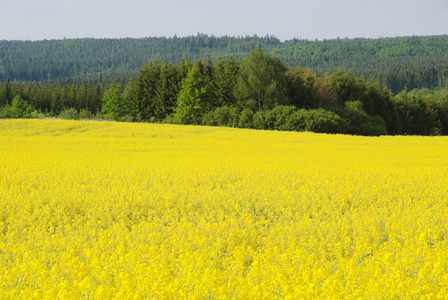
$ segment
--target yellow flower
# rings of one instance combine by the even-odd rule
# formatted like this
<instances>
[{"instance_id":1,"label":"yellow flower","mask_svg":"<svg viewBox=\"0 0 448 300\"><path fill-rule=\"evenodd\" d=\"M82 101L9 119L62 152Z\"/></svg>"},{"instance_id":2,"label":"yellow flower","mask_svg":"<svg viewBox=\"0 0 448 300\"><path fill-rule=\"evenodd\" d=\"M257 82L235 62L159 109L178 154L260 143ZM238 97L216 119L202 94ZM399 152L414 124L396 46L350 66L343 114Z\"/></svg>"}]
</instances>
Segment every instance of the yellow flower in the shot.
<instances>
[{"instance_id":1,"label":"yellow flower","mask_svg":"<svg viewBox=\"0 0 448 300\"><path fill-rule=\"evenodd\" d=\"M2 299L132 298L139 299L206 298L227 299L278 298L341 299L398 298L447 299L448 261L448 236L447 231L448 195L448 137L361 137L288 132L274 132L225 128L79 121L41 120L4 120L0 129L0 292Z\"/></svg>"}]
</instances>

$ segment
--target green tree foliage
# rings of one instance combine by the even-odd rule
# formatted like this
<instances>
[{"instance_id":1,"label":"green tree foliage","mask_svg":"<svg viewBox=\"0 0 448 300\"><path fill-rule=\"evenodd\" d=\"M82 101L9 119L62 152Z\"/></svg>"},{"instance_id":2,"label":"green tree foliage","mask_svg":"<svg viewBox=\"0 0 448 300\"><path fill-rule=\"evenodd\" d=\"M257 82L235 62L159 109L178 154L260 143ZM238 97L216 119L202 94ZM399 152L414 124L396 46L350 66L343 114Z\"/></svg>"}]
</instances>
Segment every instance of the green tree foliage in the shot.
<instances>
[{"instance_id":1,"label":"green tree foliage","mask_svg":"<svg viewBox=\"0 0 448 300\"><path fill-rule=\"evenodd\" d=\"M59 118L67 120L79 120L80 118L78 111L74 108L69 108L64 110L59 114Z\"/></svg>"},{"instance_id":2,"label":"green tree foliage","mask_svg":"<svg viewBox=\"0 0 448 300\"><path fill-rule=\"evenodd\" d=\"M194 60L209 56L213 59L224 54L234 54L239 60L257 46L269 51L281 43L273 36L260 37L256 36L228 37L230 36L217 37L198 34L198 35L179 38L158 37L137 39L75 39L32 41L0 41L0 81L9 77L13 80L26 81L62 80L61 85L69 78L81 84L82 80L92 81L97 84L107 85L113 82L124 84L140 70L148 62L156 60L174 63L179 61L183 57L190 57Z\"/></svg>"},{"instance_id":3,"label":"green tree foliage","mask_svg":"<svg viewBox=\"0 0 448 300\"><path fill-rule=\"evenodd\" d=\"M398 118L398 114L395 106L392 100L392 95L388 89L381 89L377 83L370 83L361 78L354 76L353 73L338 70L331 74L331 89L335 92L337 99L337 103L344 104L342 103L360 101L362 107L356 111L362 111L372 116L379 116L385 121L388 129L391 134L396 134L400 132ZM367 133L361 133L355 130L354 134L369 134ZM345 108L349 109L349 107L345 103ZM379 135L372 132L371 135ZM353 104L351 107L354 108ZM382 132L381 130L377 132Z\"/></svg>"},{"instance_id":4,"label":"green tree foliage","mask_svg":"<svg viewBox=\"0 0 448 300\"><path fill-rule=\"evenodd\" d=\"M85 109L81 109L81 111L79 113L79 118L82 119L86 119L84 120L90 119L94 119L95 117L96 116L92 114L89 110Z\"/></svg>"},{"instance_id":5,"label":"green tree foliage","mask_svg":"<svg viewBox=\"0 0 448 300\"><path fill-rule=\"evenodd\" d=\"M346 127L345 132L349 134L360 135L368 135L372 136L385 135L388 133L386 124L384 120L379 116L373 116L366 113L363 109L363 104L359 101L346 101L342 106L338 107L334 107L332 110L334 111L346 121Z\"/></svg>"},{"instance_id":6,"label":"green tree foliage","mask_svg":"<svg viewBox=\"0 0 448 300\"><path fill-rule=\"evenodd\" d=\"M366 89L366 85L365 81L361 78L356 77L351 73L344 72L341 70L337 70L331 74L331 85L337 95L338 103L342 103L346 101L352 101L361 100Z\"/></svg>"},{"instance_id":7,"label":"green tree foliage","mask_svg":"<svg viewBox=\"0 0 448 300\"><path fill-rule=\"evenodd\" d=\"M173 113L173 109L177 103L177 96L179 92L180 88L179 83L181 80L181 76L176 67L172 64L166 61L162 65L160 69L160 76L156 91L154 113L157 118L162 119Z\"/></svg>"},{"instance_id":8,"label":"green tree foliage","mask_svg":"<svg viewBox=\"0 0 448 300\"><path fill-rule=\"evenodd\" d=\"M381 89L377 82L370 83L366 83L366 88L363 95L361 99L362 103L363 110L368 114L374 116L379 116L385 121L387 128L388 134L399 134L401 131L399 120L398 112L394 101L393 100L393 96L389 89L385 88Z\"/></svg>"},{"instance_id":9,"label":"green tree foliage","mask_svg":"<svg viewBox=\"0 0 448 300\"><path fill-rule=\"evenodd\" d=\"M382 88L378 82L367 81L353 73L340 70L320 76L316 73L300 67L288 70L278 57L267 53L260 48L255 48L240 64L230 55L226 60L222 56L213 61L211 57L197 59L193 64L189 57L181 59L178 64L154 61L143 67L134 79L129 80L126 89L113 85L105 92L102 86L88 80L77 81L48 81L35 83L12 81L0 82L0 117L31 117L75 115L84 118L101 118L100 111L110 118L119 120L150 121L163 121L169 123L192 124L278 130L309 131L368 135L393 134L446 134L448 130L448 89L423 89L403 92L396 96L387 88ZM22 102L27 104L28 109L23 108ZM119 107L127 103L128 108ZM128 109L131 116L126 116ZM18 96L17 101L11 101Z\"/></svg>"},{"instance_id":10,"label":"green tree foliage","mask_svg":"<svg viewBox=\"0 0 448 300\"><path fill-rule=\"evenodd\" d=\"M264 129L287 131L309 131L321 133L346 133L346 121L334 112L322 109L322 108L309 110L303 109L298 109L293 106L278 106L271 110L261 110L252 115L252 122L245 122L245 128ZM243 115L241 115L240 122Z\"/></svg>"},{"instance_id":11,"label":"green tree foliage","mask_svg":"<svg viewBox=\"0 0 448 300\"><path fill-rule=\"evenodd\" d=\"M395 97L395 100L398 112L401 129L403 134L422 135L428 135L434 133L435 130L439 130L443 131L442 123L440 122L439 115L433 106L429 104L428 98L420 94L415 95L411 95L404 91Z\"/></svg>"},{"instance_id":12,"label":"green tree foliage","mask_svg":"<svg viewBox=\"0 0 448 300\"><path fill-rule=\"evenodd\" d=\"M337 105L338 101L338 97L336 93L336 92L332 86L332 82L331 77L327 74L325 74L325 75L319 78L320 77L317 78L316 83L315 85L317 90L320 107L326 108L335 105Z\"/></svg>"},{"instance_id":13,"label":"green tree foliage","mask_svg":"<svg viewBox=\"0 0 448 300\"><path fill-rule=\"evenodd\" d=\"M254 110L269 109L279 105L287 104L288 100L287 93L286 74L285 76L286 68L278 57L266 53L261 48L257 48L248 54L241 64L236 89L236 94L240 107Z\"/></svg>"},{"instance_id":14,"label":"green tree foliage","mask_svg":"<svg viewBox=\"0 0 448 300\"><path fill-rule=\"evenodd\" d=\"M238 108L226 106L221 106L223 107L218 107L213 110L208 112L203 115L202 123L203 125L212 126L236 127L239 127L239 123L240 113Z\"/></svg>"},{"instance_id":15,"label":"green tree foliage","mask_svg":"<svg viewBox=\"0 0 448 300\"><path fill-rule=\"evenodd\" d=\"M4 84L2 89L0 90L1 92L0 97L0 106L7 105L11 104L12 100L12 93L10 81L9 76L6 80L5 84Z\"/></svg>"},{"instance_id":16,"label":"green tree foliage","mask_svg":"<svg viewBox=\"0 0 448 300\"><path fill-rule=\"evenodd\" d=\"M305 70L302 68L297 68L293 70L289 70L286 74L286 79L288 87L289 94L288 95L290 104L295 106L299 108L304 108L309 109L318 108L319 104L319 96L316 84L316 79L317 75L309 70Z\"/></svg>"},{"instance_id":17,"label":"green tree foliage","mask_svg":"<svg viewBox=\"0 0 448 300\"><path fill-rule=\"evenodd\" d=\"M175 113L174 117L183 124L193 124L197 125L202 123L203 114L213 109L214 105L214 94L212 86L202 74L197 66L195 66L188 72L187 77L182 80L181 90L180 90L177 101L177 106L175 109Z\"/></svg>"},{"instance_id":18,"label":"green tree foliage","mask_svg":"<svg viewBox=\"0 0 448 300\"><path fill-rule=\"evenodd\" d=\"M287 130L285 125L292 114L296 112L297 110L295 106L277 106L271 110L264 111L262 115L264 116L264 126L259 127L265 127L260 129L281 130ZM290 130L296 130L295 128Z\"/></svg>"},{"instance_id":19,"label":"green tree foliage","mask_svg":"<svg viewBox=\"0 0 448 300\"><path fill-rule=\"evenodd\" d=\"M357 77L362 77L371 82L376 81L383 87L387 87L395 94L399 93L406 86L410 88L423 88L448 87L448 35L440 36L420 36L372 39L339 39L319 41L295 40L287 41L276 47L280 56L287 65L296 66L305 66L315 71L319 75L332 72L337 69L353 72Z\"/></svg>"},{"instance_id":20,"label":"green tree foliage","mask_svg":"<svg viewBox=\"0 0 448 300\"><path fill-rule=\"evenodd\" d=\"M432 131L429 133L435 135L448 134L448 95L436 97L433 93L429 95L425 96L426 102L428 107L433 111L437 112L438 118L440 122L440 127L433 127Z\"/></svg>"},{"instance_id":21,"label":"green tree foliage","mask_svg":"<svg viewBox=\"0 0 448 300\"><path fill-rule=\"evenodd\" d=\"M78 111L82 109L88 109L93 115L101 110L103 89L100 85L95 85L90 82L86 82L84 86L79 87L71 83L67 85L61 85L55 82L28 83L14 82L0 82L0 101L4 100L1 93L8 88L11 100L7 103L11 104L12 99L19 94L22 98L38 111L49 113L56 116L63 110L72 107ZM88 99L88 107L86 108L85 94L86 90ZM5 100L3 106L7 105Z\"/></svg>"},{"instance_id":22,"label":"green tree foliage","mask_svg":"<svg viewBox=\"0 0 448 300\"><path fill-rule=\"evenodd\" d=\"M216 97L216 105L220 107L228 105L229 106L235 106L237 101L234 93L239 71L238 63L234 59L230 54L226 62L222 56L218 57L218 58L214 66L213 75L213 87L215 91Z\"/></svg>"},{"instance_id":23,"label":"green tree foliage","mask_svg":"<svg viewBox=\"0 0 448 300\"><path fill-rule=\"evenodd\" d=\"M319 133L345 133L346 122L340 116L333 112L320 108L309 110L301 109L294 113L290 115L287 119L283 130L296 131L309 131Z\"/></svg>"},{"instance_id":24,"label":"green tree foliage","mask_svg":"<svg viewBox=\"0 0 448 300\"><path fill-rule=\"evenodd\" d=\"M119 120L126 116L130 113L130 102L126 94L122 93L120 84L112 84L108 90L104 94L103 99L102 97L103 103L102 110L104 114L104 117L108 119Z\"/></svg>"},{"instance_id":25,"label":"green tree foliage","mask_svg":"<svg viewBox=\"0 0 448 300\"><path fill-rule=\"evenodd\" d=\"M156 107L157 103L160 99L160 88L159 90L160 80L161 66L158 61L154 61L142 68L137 76L135 83L135 88L132 95L132 102L131 115L138 121L149 120L153 117L156 117Z\"/></svg>"},{"instance_id":26,"label":"green tree foliage","mask_svg":"<svg viewBox=\"0 0 448 300\"><path fill-rule=\"evenodd\" d=\"M269 53L275 48L282 61L292 68L299 66L310 69L322 76L339 68L345 72L350 72L371 82L376 81L380 86L389 88L394 94L398 94L406 85L409 89L436 88L448 88L448 35L434 36L420 36L373 39L338 39L319 41L312 41L295 39L283 42L272 36L218 37L199 34L195 36L177 38L111 39L87 39L39 41L0 41L0 81L9 78L13 81L55 81L62 85L73 82L79 87L85 79L94 84L108 85L113 82L126 84L129 79L137 74L140 68L148 62L156 60L175 63L184 57L190 57L194 60L209 56L213 62L221 55L233 55L237 60L241 60L251 51L258 47Z\"/></svg>"},{"instance_id":27,"label":"green tree foliage","mask_svg":"<svg viewBox=\"0 0 448 300\"><path fill-rule=\"evenodd\" d=\"M243 109L239 118L238 127L241 128L253 128L253 119L254 113L252 110L245 108L247 109Z\"/></svg>"},{"instance_id":28,"label":"green tree foliage","mask_svg":"<svg viewBox=\"0 0 448 300\"><path fill-rule=\"evenodd\" d=\"M192 62L191 61L191 57L186 57L188 58L182 57L180 62L178 65L178 72L180 76L181 79L186 78L187 75L190 70L193 66ZM180 80L179 82L179 86L181 84Z\"/></svg>"},{"instance_id":29,"label":"green tree foliage","mask_svg":"<svg viewBox=\"0 0 448 300\"><path fill-rule=\"evenodd\" d=\"M204 78L208 81L211 81L213 78L214 69L213 71L214 65L209 55L207 58L208 59L201 58L195 61L197 62L194 63L194 67L196 67L199 71L203 78Z\"/></svg>"},{"instance_id":30,"label":"green tree foliage","mask_svg":"<svg viewBox=\"0 0 448 300\"><path fill-rule=\"evenodd\" d=\"M0 111L0 117L5 118L20 118L29 117L31 113L35 110L32 106L19 95L16 95L12 101L11 105L7 105L1 110Z\"/></svg>"}]
</instances>

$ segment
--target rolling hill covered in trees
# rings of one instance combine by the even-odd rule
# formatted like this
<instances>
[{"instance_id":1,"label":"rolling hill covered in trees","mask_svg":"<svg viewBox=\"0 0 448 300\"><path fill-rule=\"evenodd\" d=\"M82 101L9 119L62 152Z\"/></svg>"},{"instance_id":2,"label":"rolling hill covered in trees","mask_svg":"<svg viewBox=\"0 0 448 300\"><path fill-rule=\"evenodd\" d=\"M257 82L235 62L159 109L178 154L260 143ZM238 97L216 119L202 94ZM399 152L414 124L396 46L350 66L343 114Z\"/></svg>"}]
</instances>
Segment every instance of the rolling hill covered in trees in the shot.
<instances>
[{"instance_id":1,"label":"rolling hill covered in trees","mask_svg":"<svg viewBox=\"0 0 448 300\"><path fill-rule=\"evenodd\" d=\"M158 37L135 39L76 39L29 41L0 41L0 81L4 81L8 78L12 81L55 81L59 83L74 83L79 86L85 80L95 84L107 84L114 82L127 83L130 78L134 77L143 66L155 60L175 63L188 56L193 60L210 57L214 62L220 56L232 55L238 61L242 60L249 52L258 47L267 52L274 51L287 67L292 69L296 67L309 68L320 76L338 69L352 73L369 81L375 81L398 95L406 86L409 90L427 88L431 89L448 87L448 35L436 36L419 36L372 39L338 39L319 41L302 40L296 39L282 42L274 36L218 37L199 34L195 36L166 38Z\"/></svg>"}]
</instances>

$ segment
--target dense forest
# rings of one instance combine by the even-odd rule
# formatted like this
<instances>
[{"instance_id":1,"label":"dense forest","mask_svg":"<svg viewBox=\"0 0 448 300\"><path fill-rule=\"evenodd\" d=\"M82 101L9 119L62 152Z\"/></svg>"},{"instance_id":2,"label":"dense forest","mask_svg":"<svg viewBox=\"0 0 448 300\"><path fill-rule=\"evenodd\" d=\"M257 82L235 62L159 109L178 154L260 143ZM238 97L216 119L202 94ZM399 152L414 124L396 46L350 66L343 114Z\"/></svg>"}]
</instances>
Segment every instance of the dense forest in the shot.
<instances>
[{"instance_id":1,"label":"dense forest","mask_svg":"<svg viewBox=\"0 0 448 300\"><path fill-rule=\"evenodd\" d=\"M257 46L269 52L281 43L276 37L216 37L199 34L196 36L167 38L163 37L135 39L128 38L122 39L75 39L32 41L0 41L0 80L4 81L8 78L18 81L41 81L55 80L62 83L73 82L78 85L84 80L102 84L108 84L112 82L120 82L124 84L144 65L155 60L177 63L181 58L189 57L193 60L204 57L216 58L220 55L232 54L237 59L241 59Z\"/></svg>"},{"instance_id":2,"label":"dense forest","mask_svg":"<svg viewBox=\"0 0 448 300\"><path fill-rule=\"evenodd\" d=\"M209 56L214 63L219 56L232 55L236 61L241 61L257 46L267 52L275 51L277 56L283 61L288 68L309 68L321 76L339 69L345 72L350 72L371 82L378 82L381 87L387 87L395 94L400 93L406 86L409 90L426 88L431 89L448 87L448 35L436 36L422 36L370 39L338 39L319 41L300 40L296 39L283 42L272 36L218 37L199 34L195 36L166 38L162 37L135 39L75 39L32 41L0 41L0 81L5 82L8 77L11 81L32 82L52 81L61 84L75 84L78 88L85 81L95 84L107 85L113 82L126 85L129 79L136 75L143 66L155 60L169 62L175 64L184 58L190 57L192 61Z\"/></svg>"},{"instance_id":3,"label":"dense forest","mask_svg":"<svg viewBox=\"0 0 448 300\"><path fill-rule=\"evenodd\" d=\"M308 68L287 66L276 51L269 53L258 46L239 61L233 55L203 58L194 61L190 58L182 58L177 62L153 60L139 69L136 75L125 85L117 81L106 86L85 78L79 85L72 81L63 84L57 81L25 82L7 80L0 82L0 118L41 118L55 116L68 119L111 119L119 121L158 122L260 129L367 135L404 134L439 135L448 133L448 89L444 88L403 90L395 96L388 88L374 81L369 81L350 72L339 69L321 75Z\"/></svg>"}]
</instances>

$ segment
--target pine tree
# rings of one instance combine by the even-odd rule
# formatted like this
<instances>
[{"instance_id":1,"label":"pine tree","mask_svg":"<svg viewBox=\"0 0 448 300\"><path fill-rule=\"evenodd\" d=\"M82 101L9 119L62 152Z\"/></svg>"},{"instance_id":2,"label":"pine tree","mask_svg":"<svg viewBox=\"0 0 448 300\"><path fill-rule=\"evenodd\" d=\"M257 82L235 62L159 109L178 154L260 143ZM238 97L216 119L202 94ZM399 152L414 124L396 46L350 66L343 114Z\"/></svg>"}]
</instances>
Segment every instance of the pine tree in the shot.
<instances>
[{"instance_id":1,"label":"pine tree","mask_svg":"<svg viewBox=\"0 0 448 300\"><path fill-rule=\"evenodd\" d=\"M157 101L157 91L160 79L160 75L161 67L159 61L155 61L147 65L142 68L137 76L135 83L135 88L132 93L131 99L131 115L138 121L150 120L151 118L156 116L155 109Z\"/></svg>"},{"instance_id":2,"label":"pine tree","mask_svg":"<svg viewBox=\"0 0 448 300\"><path fill-rule=\"evenodd\" d=\"M4 105L8 105L11 103L12 99L12 91L9 76L6 80L3 93L3 103Z\"/></svg>"},{"instance_id":3,"label":"pine tree","mask_svg":"<svg viewBox=\"0 0 448 300\"><path fill-rule=\"evenodd\" d=\"M214 69L214 74L213 83L216 95L216 106L221 107L226 105L231 106L236 106L235 89L238 72L238 65L231 55L225 63L222 56L220 56L215 64Z\"/></svg>"},{"instance_id":4,"label":"pine tree","mask_svg":"<svg viewBox=\"0 0 448 300\"><path fill-rule=\"evenodd\" d=\"M179 84L180 82L180 76L176 67L170 63L166 61L161 66L159 83L157 87L156 94L156 101L154 109L154 112L157 117L162 119L171 114L172 113L177 102L177 96L179 92L180 88Z\"/></svg>"}]
</instances>

